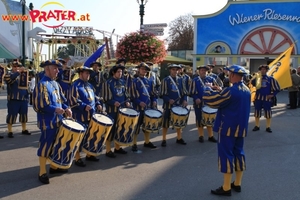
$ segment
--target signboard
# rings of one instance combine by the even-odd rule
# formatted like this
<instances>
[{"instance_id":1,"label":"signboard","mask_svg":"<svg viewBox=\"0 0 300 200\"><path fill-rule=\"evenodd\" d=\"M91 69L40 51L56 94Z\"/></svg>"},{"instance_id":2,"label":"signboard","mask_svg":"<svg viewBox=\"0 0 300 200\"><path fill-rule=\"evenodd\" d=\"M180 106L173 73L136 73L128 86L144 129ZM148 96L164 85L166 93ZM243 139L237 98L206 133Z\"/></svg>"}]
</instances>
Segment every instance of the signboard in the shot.
<instances>
[{"instance_id":1,"label":"signboard","mask_svg":"<svg viewBox=\"0 0 300 200\"><path fill-rule=\"evenodd\" d=\"M66 34L83 35L89 35L87 36L93 35L93 27L77 26L59 26L61 27L53 28L53 32L56 34Z\"/></svg>"},{"instance_id":2,"label":"signboard","mask_svg":"<svg viewBox=\"0 0 300 200\"><path fill-rule=\"evenodd\" d=\"M162 32L165 30L162 28L152 28L154 29L150 28L152 29L144 28L145 31L158 32Z\"/></svg>"},{"instance_id":3,"label":"signboard","mask_svg":"<svg viewBox=\"0 0 300 200\"><path fill-rule=\"evenodd\" d=\"M164 32L157 32L153 31L145 30L145 32L151 33L157 36L163 36L164 34Z\"/></svg>"},{"instance_id":4,"label":"signboard","mask_svg":"<svg viewBox=\"0 0 300 200\"><path fill-rule=\"evenodd\" d=\"M161 23L159 24L145 24L143 25L145 29L148 28L148 29L153 28L167 27L167 23Z\"/></svg>"}]
</instances>

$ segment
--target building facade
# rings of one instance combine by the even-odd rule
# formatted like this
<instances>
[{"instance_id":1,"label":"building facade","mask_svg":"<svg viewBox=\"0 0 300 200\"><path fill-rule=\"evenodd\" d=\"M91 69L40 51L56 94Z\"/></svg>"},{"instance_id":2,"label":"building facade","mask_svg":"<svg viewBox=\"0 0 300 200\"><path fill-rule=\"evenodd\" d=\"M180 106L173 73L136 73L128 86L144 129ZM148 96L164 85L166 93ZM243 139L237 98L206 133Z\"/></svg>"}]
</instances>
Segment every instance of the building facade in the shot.
<instances>
[{"instance_id":1,"label":"building facade","mask_svg":"<svg viewBox=\"0 0 300 200\"><path fill-rule=\"evenodd\" d=\"M291 66L295 68L299 65L300 59L299 53L300 51L300 45L295 42L300 40L300 1L287 1L228 1L227 5L222 9L214 14L202 16L194 16L194 24L195 28L194 41L193 67L205 64L212 63L218 66L224 66L232 64L238 64L246 67L251 72L257 71L258 66L262 64L268 64L273 60L281 53L285 51L291 44L295 43L291 58Z\"/></svg>"}]
</instances>

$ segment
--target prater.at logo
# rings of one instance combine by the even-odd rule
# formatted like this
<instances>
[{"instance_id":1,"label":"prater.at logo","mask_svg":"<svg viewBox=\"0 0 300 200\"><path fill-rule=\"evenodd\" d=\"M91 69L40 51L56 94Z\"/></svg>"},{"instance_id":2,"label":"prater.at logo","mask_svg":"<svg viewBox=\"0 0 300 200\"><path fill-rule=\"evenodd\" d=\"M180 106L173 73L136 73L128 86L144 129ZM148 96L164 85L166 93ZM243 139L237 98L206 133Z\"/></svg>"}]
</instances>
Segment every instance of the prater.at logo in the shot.
<instances>
[{"instance_id":1,"label":"prater.at logo","mask_svg":"<svg viewBox=\"0 0 300 200\"><path fill-rule=\"evenodd\" d=\"M38 22L42 23L45 26L49 28L57 28L64 25L65 21L90 21L90 16L88 13L79 15L76 12L76 11L64 9L65 8L64 5L58 2L48 2L44 4L43 4L40 10L33 10L29 11L30 17L33 23ZM54 10L43 11L42 9L47 6L49 6L50 5L56 5L62 7L63 9L52 9ZM52 21L57 21L58 24L52 25L47 24L47 22ZM77 14L80 17L76 17Z\"/></svg>"}]
</instances>

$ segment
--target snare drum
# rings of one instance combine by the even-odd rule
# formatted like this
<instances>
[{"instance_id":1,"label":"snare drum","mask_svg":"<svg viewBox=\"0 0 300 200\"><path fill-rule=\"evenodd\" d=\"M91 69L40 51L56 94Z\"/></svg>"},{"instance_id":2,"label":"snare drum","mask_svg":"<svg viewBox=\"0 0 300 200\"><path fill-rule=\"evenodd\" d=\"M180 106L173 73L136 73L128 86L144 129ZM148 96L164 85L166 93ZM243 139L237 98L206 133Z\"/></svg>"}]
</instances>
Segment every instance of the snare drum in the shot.
<instances>
[{"instance_id":1,"label":"snare drum","mask_svg":"<svg viewBox=\"0 0 300 200\"><path fill-rule=\"evenodd\" d=\"M139 112L133 109L129 108L121 108L120 110L119 108L119 113L117 118L116 127L116 131L114 139L115 142L120 145L128 145L126 146L132 145L133 141L133 134L135 130L138 123L139 116Z\"/></svg>"},{"instance_id":2,"label":"snare drum","mask_svg":"<svg viewBox=\"0 0 300 200\"><path fill-rule=\"evenodd\" d=\"M91 119L88 128L84 137L82 147L82 151L90 155L95 156L99 156L101 153L103 146L108 136L113 125L113 120L109 117L105 115L101 114L94 114Z\"/></svg>"},{"instance_id":3,"label":"snare drum","mask_svg":"<svg viewBox=\"0 0 300 200\"><path fill-rule=\"evenodd\" d=\"M75 153L77 150L83 138L85 132L85 128L80 124L72 120L68 119L63 119L54 143L49 157L48 159L51 165L63 169L67 169L71 166Z\"/></svg>"},{"instance_id":4,"label":"snare drum","mask_svg":"<svg viewBox=\"0 0 300 200\"><path fill-rule=\"evenodd\" d=\"M187 124L187 122L189 114L189 110L187 108L179 106L175 106L171 108L171 118L170 123L173 128L184 128Z\"/></svg>"},{"instance_id":5,"label":"snare drum","mask_svg":"<svg viewBox=\"0 0 300 200\"><path fill-rule=\"evenodd\" d=\"M202 125L207 126L213 126L214 122L216 117L217 109L214 109L209 107L205 105L205 106L202 107Z\"/></svg>"},{"instance_id":6,"label":"snare drum","mask_svg":"<svg viewBox=\"0 0 300 200\"><path fill-rule=\"evenodd\" d=\"M142 130L145 132L156 133L158 133L160 128L161 128L162 124L162 112L158 110L152 109L148 109L144 111L144 115L143 124Z\"/></svg>"}]
</instances>

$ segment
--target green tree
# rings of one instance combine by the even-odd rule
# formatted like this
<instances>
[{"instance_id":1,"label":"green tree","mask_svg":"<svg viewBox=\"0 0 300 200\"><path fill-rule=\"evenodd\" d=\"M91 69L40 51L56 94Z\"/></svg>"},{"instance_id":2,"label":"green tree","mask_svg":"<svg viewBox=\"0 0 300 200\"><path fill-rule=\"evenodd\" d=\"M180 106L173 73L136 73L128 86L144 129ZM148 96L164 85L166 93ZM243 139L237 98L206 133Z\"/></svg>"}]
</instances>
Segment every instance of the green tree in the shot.
<instances>
[{"instance_id":1,"label":"green tree","mask_svg":"<svg viewBox=\"0 0 300 200\"><path fill-rule=\"evenodd\" d=\"M168 46L168 50L193 50L194 30L194 19L191 14L186 14L188 15L181 16L170 22L169 27L170 27L169 32L169 36L167 39Z\"/></svg>"}]
</instances>

